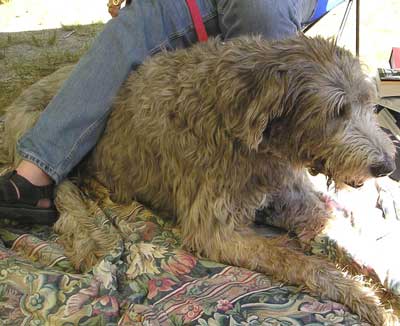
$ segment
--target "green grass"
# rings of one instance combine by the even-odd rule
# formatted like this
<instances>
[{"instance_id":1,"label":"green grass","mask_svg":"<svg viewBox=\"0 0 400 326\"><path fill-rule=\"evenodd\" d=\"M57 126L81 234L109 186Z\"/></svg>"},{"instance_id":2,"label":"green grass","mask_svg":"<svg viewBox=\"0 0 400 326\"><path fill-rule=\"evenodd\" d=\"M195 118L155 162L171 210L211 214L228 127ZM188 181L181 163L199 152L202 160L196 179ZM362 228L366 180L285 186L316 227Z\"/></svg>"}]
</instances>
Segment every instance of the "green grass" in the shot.
<instances>
[{"instance_id":1,"label":"green grass","mask_svg":"<svg viewBox=\"0 0 400 326\"><path fill-rule=\"evenodd\" d=\"M33 33L17 33L2 35L0 37L0 49L8 48L13 46L20 45L26 45L41 48L55 45L57 41L57 30L52 30L54 31L49 31L40 35L36 35Z\"/></svg>"},{"instance_id":2,"label":"green grass","mask_svg":"<svg viewBox=\"0 0 400 326\"><path fill-rule=\"evenodd\" d=\"M52 46L56 44L57 40L57 33L58 32L54 31L53 32L50 36L47 41L47 45L50 46Z\"/></svg>"},{"instance_id":3,"label":"green grass","mask_svg":"<svg viewBox=\"0 0 400 326\"><path fill-rule=\"evenodd\" d=\"M78 25L62 25L62 30L66 32L73 32L77 34L75 35L82 36L87 36L92 37L96 35L101 27L104 25L102 22L97 22L90 25L82 25L76 24Z\"/></svg>"},{"instance_id":4,"label":"green grass","mask_svg":"<svg viewBox=\"0 0 400 326\"><path fill-rule=\"evenodd\" d=\"M64 65L77 62L82 55L86 52L88 46L84 46L81 50L76 52L66 51L60 51L44 52L38 57L33 60L15 61L5 63L9 69L14 72L15 77L8 81L0 81L0 116L3 108L7 107L22 91L32 84L55 71Z\"/></svg>"},{"instance_id":5,"label":"green grass","mask_svg":"<svg viewBox=\"0 0 400 326\"><path fill-rule=\"evenodd\" d=\"M0 77L0 116L4 109L25 89L40 79L52 73L64 65L77 62L82 55L87 51L93 38L101 28L102 24L65 26L60 30L58 30L34 33L30 32L12 33L13 34L0 35L0 65L10 78L5 79ZM71 37L76 37L74 49L65 47L63 37L66 31L76 31Z\"/></svg>"}]
</instances>

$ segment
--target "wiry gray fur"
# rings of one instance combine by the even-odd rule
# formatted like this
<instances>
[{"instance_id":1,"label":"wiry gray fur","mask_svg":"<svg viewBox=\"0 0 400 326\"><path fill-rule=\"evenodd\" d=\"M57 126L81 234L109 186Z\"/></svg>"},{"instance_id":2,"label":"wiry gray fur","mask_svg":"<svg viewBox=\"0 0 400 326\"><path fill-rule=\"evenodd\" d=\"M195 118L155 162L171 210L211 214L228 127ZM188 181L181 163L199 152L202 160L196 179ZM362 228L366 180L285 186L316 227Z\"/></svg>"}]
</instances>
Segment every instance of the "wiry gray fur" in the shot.
<instances>
[{"instance_id":1,"label":"wiry gray fur","mask_svg":"<svg viewBox=\"0 0 400 326\"><path fill-rule=\"evenodd\" d=\"M345 50L324 39L300 37L271 43L257 37L243 37L225 43L215 40L184 50L161 54L149 60L129 77L114 103L112 112L103 136L86 164L88 174L100 180L112 193L115 200L126 204L134 198L165 215L176 217L182 230L185 247L201 256L271 274L282 281L309 286L312 291L344 303L375 325L397 325L397 317L383 307L375 293L363 283L346 275L321 258L307 256L287 246L287 238L265 239L250 232L246 226L259 206L272 206L279 216L281 225L296 232L305 246L328 225L331 217L317 192L313 189L304 172L306 168L323 173L335 181L337 188L347 184L358 186L371 176L372 167L391 166L395 150L389 139L379 128L373 110L375 88L362 71L358 60Z\"/></svg>"}]
</instances>

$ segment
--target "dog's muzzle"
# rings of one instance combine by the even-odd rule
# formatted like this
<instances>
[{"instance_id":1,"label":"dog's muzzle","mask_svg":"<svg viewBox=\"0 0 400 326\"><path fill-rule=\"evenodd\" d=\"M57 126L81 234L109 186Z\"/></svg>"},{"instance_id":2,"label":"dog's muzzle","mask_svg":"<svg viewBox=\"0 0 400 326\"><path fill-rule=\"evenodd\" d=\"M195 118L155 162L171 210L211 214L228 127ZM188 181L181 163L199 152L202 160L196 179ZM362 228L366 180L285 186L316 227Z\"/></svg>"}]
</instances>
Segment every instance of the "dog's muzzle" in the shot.
<instances>
[{"instance_id":1,"label":"dog's muzzle","mask_svg":"<svg viewBox=\"0 0 400 326\"><path fill-rule=\"evenodd\" d=\"M325 169L324 164L325 162L320 160L312 162L314 163L308 169L308 170L311 175L314 176L318 175L320 173L324 174Z\"/></svg>"},{"instance_id":2,"label":"dog's muzzle","mask_svg":"<svg viewBox=\"0 0 400 326\"><path fill-rule=\"evenodd\" d=\"M353 188L357 188L356 189L361 187L365 184L361 182L360 183L354 182L356 181L352 181L350 182L345 182L346 184L347 185Z\"/></svg>"},{"instance_id":3,"label":"dog's muzzle","mask_svg":"<svg viewBox=\"0 0 400 326\"><path fill-rule=\"evenodd\" d=\"M369 168L371 176L377 178L386 176L392 173L396 168L394 160L388 157L385 157L385 160L372 165ZM309 172L313 177L321 173L327 175L328 179L332 178L328 175L325 169L325 162L321 160L318 160L313 162L311 166L307 168ZM344 183L353 188L359 188L363 186L363 182L351 180Z\"/></svg>"},{"instance_id":4,"label":"dog's muzzle","mask_svg":"<svg viewBox=\"0 0 400 326\"><path fill-rule=\"evenodd\" d=\"M372 165L370 168L370 172L373 177L383 177L388 175L393 172L396 168L395 162L392 160L389 159L382 162L380 162L377 164Z\"/></svg>"},{"instance_id":5,"label":"dog's muzzle","mask_svg":"<svg viewBox=\"0 0 400 326\"><path fill-rule=\"evenodd\" d=\"M324 161L314 161L312 166L308 168L309 173L313 176L315 176L321 173L327 176L327 184L328 190L333 180L331 176L327 174L325 170ZM359 188L363 186L363 183L358 181L347 181L349 182L345 182L345 184L353 188Z\"/></svg>"}]
</instances>

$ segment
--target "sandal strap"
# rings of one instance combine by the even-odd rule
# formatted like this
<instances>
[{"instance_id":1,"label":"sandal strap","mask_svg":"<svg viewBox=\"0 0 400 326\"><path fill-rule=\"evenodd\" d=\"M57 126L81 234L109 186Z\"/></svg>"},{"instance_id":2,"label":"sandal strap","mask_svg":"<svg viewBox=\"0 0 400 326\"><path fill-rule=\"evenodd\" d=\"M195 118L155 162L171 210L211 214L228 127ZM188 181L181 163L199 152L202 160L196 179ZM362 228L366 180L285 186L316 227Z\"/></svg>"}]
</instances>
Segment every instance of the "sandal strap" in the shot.
<instances>
[{"instance_id":1,"label":"sandal strap","mask_svg":"<svg viewBox=\"0 0 400 326\"><path fill-rule=\"evenodd\" d=\"M0 177L0 197L2 201L9 202L16 202L18 199L18 194L15 188L11 182L9 181L10 177L13 172L10 172Z\"/></svg>"},{"instance_id":2,"label":"sandal strap","mask_svg":"<svg viewBox=\"0 0 400 326\"><path fill-rule=\"evenodd\" d=\"M50 199L52 202L54 198L54 188L53 184L45 186L38 186L34 185L25 178L21 176L14 170L4 175L4 178L0 184L1 186L1 190L3 193L3 198L10 202L18 202L36 206L39 200L44 199ZM19 193L19 198L15 188L13 182L18 189Z\"/></svg>"}]
</instances>

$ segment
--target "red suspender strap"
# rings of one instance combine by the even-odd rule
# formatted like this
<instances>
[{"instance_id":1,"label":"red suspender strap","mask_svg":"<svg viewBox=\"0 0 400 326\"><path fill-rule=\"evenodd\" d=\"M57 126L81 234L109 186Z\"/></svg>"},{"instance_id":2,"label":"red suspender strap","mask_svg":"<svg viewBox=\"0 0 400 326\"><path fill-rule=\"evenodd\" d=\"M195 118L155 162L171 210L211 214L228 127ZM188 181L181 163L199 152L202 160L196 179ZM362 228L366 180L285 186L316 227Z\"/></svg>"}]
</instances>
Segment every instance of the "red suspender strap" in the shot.
<instances>
[{"instance_id":1,"label":"red suspender strap","mask_svg":"<svg viewBox=\"0 0 400 326\"><path fill-rule=\"evenodd\" d=\"M197 4L196 0L186 0L187 5L190 12L191 16L197 36L199 42L203 42L207 41L208 37L200 12L199 8Z\"/></svg>"}]
</instances>

